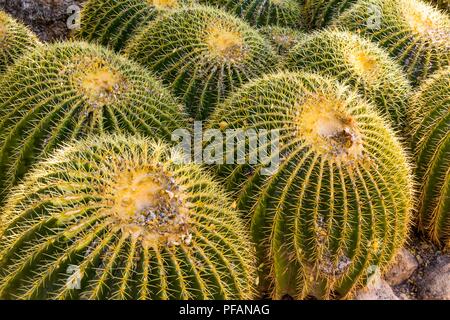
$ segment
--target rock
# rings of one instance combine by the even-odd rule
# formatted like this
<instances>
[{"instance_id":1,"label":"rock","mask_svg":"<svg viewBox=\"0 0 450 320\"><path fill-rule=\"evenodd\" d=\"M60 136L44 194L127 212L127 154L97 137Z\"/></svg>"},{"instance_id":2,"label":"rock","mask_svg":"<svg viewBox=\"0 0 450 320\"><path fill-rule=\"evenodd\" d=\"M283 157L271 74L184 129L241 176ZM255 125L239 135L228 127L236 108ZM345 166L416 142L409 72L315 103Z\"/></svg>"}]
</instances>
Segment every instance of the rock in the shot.
<instances>
[{"instance_id":1,"label":"rock","mask_svg":"<svg viewBox=\"0 0 450 320\"><path fill-rule=\"evenodd\" d=\"M81 4L86 0L4 0L0 0L0 8L11 14L13 16L27 25L44 41L52 41L67 38L72 29L68 27L68 21L72 23L76 13L81 9Z\"/></svg>"},{"instance_id":2,"label":"rock","mask_svg":"<svg viewBox=\"0 0 450 320\"><path fill-rule=\"evenodd\" d=\"M418 291L420 299L433 300L450 300L450 256L446 255L442 255L444 256L439 256L424 270L424 274L422 279L418 283Z\"/></svg>"},{"instance_id":3,"label":"rock","mask_svg":"<svg viewBox=\"0 0 450 320\"><path fill-rule=\"evenodd\" d=\"M396 295L388 283L377 274L372 276L367 287L359 290L355 293L354 299L357 300L401 300Z\"/></svg>"},{"instance_id":4,"label":"rock","mask_svg":"<svg viewBox=\"0 0 450 320\"><path fill-rule=\"evenodd\" d=\"M396 257L394 263L385 275L385 279L388 284L392 286L398 285L409 279L412 274L416 271L419 265L417 260L406 248L402 248Z\"/></svg>"}]
</instances>

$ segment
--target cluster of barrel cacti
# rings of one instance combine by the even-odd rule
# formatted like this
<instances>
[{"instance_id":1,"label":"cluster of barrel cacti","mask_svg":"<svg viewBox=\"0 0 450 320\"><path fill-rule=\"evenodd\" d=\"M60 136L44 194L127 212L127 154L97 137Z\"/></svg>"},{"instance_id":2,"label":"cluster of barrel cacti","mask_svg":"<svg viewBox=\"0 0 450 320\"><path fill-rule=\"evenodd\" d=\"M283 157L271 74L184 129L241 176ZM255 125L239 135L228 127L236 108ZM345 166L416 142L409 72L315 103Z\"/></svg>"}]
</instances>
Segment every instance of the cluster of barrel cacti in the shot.
<instances>
[{"instance_id":1,"label":"cluster of barrel cacti","mask_svg":"<svg viewBox=\"0 0 450 320\"><path fill-rule=\"evenodd\" d=\"M417 0L251 0L88 0L82 11L80 27L67 42L42 44L24 25L0 11L0 299L227 299L292 298L347 299L368 283L373 275L386 271L413 231L444 247L450 247L450 19L443 0L435 5ZM186 153L172 141L174 132L192 133L199 121L205 121L204 127L227 137L213 144L214 150L230 149L215 155L219 163L186 161ZM250 139L227 132L276 132L265 143L253 146ZM265 161L250 161L276 145ZM226 162L231 152L243 161ZM278 165L267 173L267 164L274 159Z\"/></svg>"}]
</instances>

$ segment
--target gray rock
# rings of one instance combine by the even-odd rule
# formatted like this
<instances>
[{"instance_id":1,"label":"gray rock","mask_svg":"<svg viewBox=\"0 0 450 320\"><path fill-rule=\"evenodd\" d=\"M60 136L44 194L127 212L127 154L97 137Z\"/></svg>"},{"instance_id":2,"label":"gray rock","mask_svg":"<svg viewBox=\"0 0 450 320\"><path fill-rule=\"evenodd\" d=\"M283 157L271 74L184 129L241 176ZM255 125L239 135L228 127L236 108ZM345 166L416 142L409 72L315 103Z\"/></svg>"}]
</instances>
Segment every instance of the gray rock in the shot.
<instances>
[{"instance_id":1,"label":"gray rock","mask_svg":"<svg viewBox=\"0 0 450 320\"><path fill-rule=\"evenodd\" d=\"M412 274L416 271L419 265L417 260L406 248L402 248L396 257L393 264L384 277L387 283L392 286L398 285L409 279Z\"/></svg>"},{"instance_id":2,"label":"gray rock","mask_svg":"<svg viewBox=\"0 0 450 320\"><path fill-rule=\"evenodd\" d=\"M378 274L372 276L367 287L361 289L356 292L354 298L356 300L400 300L398 296L394 292L388 283Z\"/></svg>"},{"instance_id":3,"label":"gray rock","mask_svg":"<svg viewBox=\"0 0 450 320\"><path fill-rule=\"evenodd\" d=\"M442 255L437 257L424 271L423 277L418 283L418 289L420 299L433 300L450 300L450 256L446 255Z\"/></svg>"},{"instance_id":4,"label":"gray rock","mask_svg":"<svg viewBox=\"0 0 450 320\"><path fill-rule=\"evenodd\" d=\"M71 6L75 5L81 8L81 4L86 0L0 0L0 8L11 14L13 16L27 25L44 41L51 41L68 38L67 37L72 30L68 27L68 21L72 23L75 12Z\"/></svg>"}]
</instances>

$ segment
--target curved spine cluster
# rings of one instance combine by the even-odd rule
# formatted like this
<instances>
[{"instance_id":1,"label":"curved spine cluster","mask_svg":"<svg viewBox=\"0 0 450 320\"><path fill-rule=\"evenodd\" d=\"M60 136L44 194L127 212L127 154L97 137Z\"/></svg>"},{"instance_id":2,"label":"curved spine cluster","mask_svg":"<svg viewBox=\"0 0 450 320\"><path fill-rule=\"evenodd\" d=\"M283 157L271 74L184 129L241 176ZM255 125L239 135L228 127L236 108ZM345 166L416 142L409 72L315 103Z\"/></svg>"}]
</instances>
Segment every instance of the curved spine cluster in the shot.
<instances>
[{"instance_id":1,"label":"curved spine cluster","mask_svg":"<svg viewBox=\"0 0 450 320\"><path fill-rule=\"evenodd\" d=\"M115 135L92 138L66 146L35 167L20 186L16 188L6 204L0 228L0 297L4 299L253 299L254 271L252 246L241 222L233 210L223 190L215 183L196 164L177 164L177 151L146 138Z\"/></svg>"},{"instance_id":2,"label":"curved spine cluster","mask_svg":"<svg viewBox=\"0 0 450 320\"><path fill-rule=\"evenodd\" d=\"M266 26L259 29L260 33L271 43L274 49L280 56L284 56L304 38L305 34L295 29L285 27L271 26Z\"/></svg>"},{"instance_id":3,"label":"curved spine cluster","mask_svg":"<svg viewBox=\"0 0 450 320\"><path fill-rule=\"evenodd\" d=\"M305 27L309 29L316 29L323 28L329 25L332 21L358 1L359 0L305 0L303 7L303 15Z\"/></svg>"},{"instance_id":4,"label":"curved spine cluster","mask_svg":"<svg viewBox=\"0 0 450 320\"><path fill-rule=\"evenodd\" d=\"M395 128L401 129L405 127L411 91L411 87L400 66L390 58L386 52L373 43L362 38L350 32L334 30L316 32L306 37L291 50L284 64L289 70L302 70L336 78L342 82L357 89L359 93L375 104L383 115L390 119Z\"/></svg>"},{"instance_id":5,"label":"curved spine cluster","mask_svg":"<svg viewBox=\"0 0 450 320\"><path fill-rule=\"evenodd\" d=\"M228 189L237 193L239 209L249 213L253 240L256 244L261 288L268 291L276 300L287 294L300 299L312 294L319 298L348 297L355 288L363 284L375 271L386 267L406 240L412 203L412 184L407 160L399 142L371 106L332 80L308 73L279 73L261 78L245 85L217 109L211 120L210 127L220 129L279 130L279 167L270 175L263 174L264 162L253 165L221 165L216 170ZM274 139L258 145L256 153L278 141Z\"/></svg>"},{"instance_id":6,"label":"curved spine cluster","mask_svg":"<svg viewBox=\"0 0 450 320\"><path fill-rule=\"evenodd\" d=\"M412 137L412 150L415 154L416 164L415 173L420 186L420 195L418 204L419 226L434 242L450 247L450 111L450 66L435 75L423 84L413 98L415 114L415 127Z\"/></svg>"},{"instance_id":7,"label":"curved spine cluster","mask_svg":"<svg viewBox=\"0 0 450 320\"><path fill-rule=\"evenodd\" d=\"M438 70L450 64L450 19L448 15L419 0L361 0L339 17L333 24L353 31L379 44L383 47L402 65L410 80L416 86Z\"/></svg>"},{"instance_id":8,"label":"curved spine cluster","mask_svg":"<svg viewBox=\"0 0 450 320\"><path fill-rule=\"evenodd\" d=\"M0 82L0 198L23 177L33 163L43 158L62 143L72 139L79 139L89 134L97 134L105 132L124 132L145 134L152 137L170 138L173 130L184 126L185 120L182 106L152 76L149 72L137 65L98 46L75 42L51 45L39 48L8 70Z\"/></svg>"}]
</instances>

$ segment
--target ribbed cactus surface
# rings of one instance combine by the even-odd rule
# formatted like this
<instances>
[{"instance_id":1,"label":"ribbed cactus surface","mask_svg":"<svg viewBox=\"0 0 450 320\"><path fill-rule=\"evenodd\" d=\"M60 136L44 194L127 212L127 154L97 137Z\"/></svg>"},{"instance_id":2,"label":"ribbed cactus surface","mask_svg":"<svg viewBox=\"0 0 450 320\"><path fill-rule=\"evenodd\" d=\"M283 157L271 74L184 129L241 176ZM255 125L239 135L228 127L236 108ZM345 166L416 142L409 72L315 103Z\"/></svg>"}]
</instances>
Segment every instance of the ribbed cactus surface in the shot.
<instances>
[{"instance_id":1,"label":"ribbed cactus surface","mask_svg":"<svg viewBox=\"0 0 450 320\"><path fill-rule=\"evenodd\" d=\"M103 136L71 144L58 151L47 160L39 163L21 185L15 189L4 209L0 231L0 297L4 299L247 299L253 298L254 272L251 244L241 222L233 210L223 190L215 183L195 164L177 164L178 155L165 145L145 138L120 136Z\"/></svg>"},{"instance_id":2,"label":"ribbed cactus surface","mask_svg":"<svg viewBox=\"0 0 450 320\"><path fill-rule=\"evenodd\" d=\"M302 0L199 0L199 3L216 6L224 9L236 15L250 23L251 25L258 26L274 25L284 27L301 28L303 24L301 13L302 5Z\"/></svg>"},{"instance_id":3,"label":"ribbed cactus surface","mask_svg":"<svg viewBox=\"0 0 450 320\"><path fill-rule=\"evenodd\" d=\"M251 129L257 132L277 130L279 137L260 141L257 147L246 151L246 155L275 147L269 156L274 161L279 154L279 166L267 176L262 170L268 166L268 160L259 159L258 164L220 165L216 170L229 190L236 192L238 199L237 205L244 212L249 212L253 240L256 244L261 288L277 299L287 295L296 298L312 295L319 298L346 297L378 269L383 270L406 240L410 216L412 185L407 160L399 142L373 107L332 80L308 73L280 73L263 77L244 86L217 109L211 120L210 127L223 130L242 129L246 132ZM238 141L233 150L240 153Z\"/></svg>"},{"instance_id":4,"label":"ribbed cactus surface","mask_svg":"<svg viewBox=\"0 0 450 320\"><path fill-rule=\"evenodd\" d=\"M337 17L348 9L359 0L305 0L303 7L303 13L304 23L307 28L311 29L322 28L327 26Z\"/></svg>"},{"instance_id":5,"label":"ribbed cactus surface","mask_svg":"<svg viewBox=\"0 0 450 320\"><path fill-rule=\"evenodd\" d=\"M178 9L190 3L190 0L89 0L83 7L81 18L81 29L78 31L77 36L88 41L94 41L118 51L122 50L130 38L141 28L147 23L165 12Z\"/></svg>"},{"instance_id":6,"label":"ribbed cactus surface","mask_svg":"<svg viewBox=\"0 0 450 320\"><path fill-rule=\"evenodd\" d=\"M421 1L415 0L361 0L339 17L333 24L361 34L371 40L376 42L386 49L403 67L411 82L416 85L431 75L437 70L450 64L450 17L446 14Z\"/></svg>"},{"instance_id":7,"label":"ribbed cactus surface","mask_svg":"<svg viewBox=\"0 0 450 320\"><path fill-rule=\"evenodd\" d=\"M83 137L88 134L96 134L106 132L124 132L137 133L170 139L172 131L185 125L182 106L155 80L149 72L139 66L100 47L83 43L69 42L42 47L25 57L5 74L0 82L0 199L9 188L20 180L33 163L41 159L63 142Z\"/></svg>"},{"instance_id":8,"label":"ribbed cactus surface","mask_svg":"<svg viewBox=\"0 0 450 320\"><path fill-rule=\"evenodd\" d=\"M0 10L0 74L4 73L7 67L14 63L20 57L40 44L38 38L26 27L4 12Z\"/></svg>"},{"instance_id":9,"label":"ribbed cactus surface","mask_svg":"<svg viewBox=\"0 0 450 320\"><path fill-rule=\"evenodd\" d=\"M316 32L305 38L290 51L285 63L286 68L293 70L301 70L318 73L327 76L335 77L341 81L358 90L362 95L375 104L383 115L389 118L396 128L401 129L405 127L407 111L409 106L409 97L411 93L411 87L400 66L382 49L375 44L355 34L344 31L325 30L320 32Z\"/></svg>"},{"instance_id":10,"label":"ribbed cactus surface","mask_svg":"<svg viewBox=\"0 0 450 320\"><path fill-rule=\"evenodd\" d=\"M420 197L418 203L419 226L434 242L450 246L450 67L439 72L423 84L413 98L415 110L415 128L412 138L412 150L415 154L416 164L415 172L420 188Z\"/></svg>"},{"instance_id":11,"label":"ribbed cactus surface","mask_svg":"<svg viewBox=\"0 0 450 320\"><path fill-rule=\"evenodd\" d=\"M259 29L260 33L272 44L272 46L277 53L282 56L286 55L289 51L305 37L305 34L300 31L296 29L286 27L272 26L266 26Z\"/></svg>"},{"instance_id":12,"label":"ribbed cactus surface","mask_svg":"<svg viewBox=\"0 0 450 320\"><path fill-rule=\"evenodd\" d=\"M218 103L243 83L266 72L275 62L275 54L267 41L254 29L247 24L227 13L217 9L200 6L193 8L182 9L165 15L149 24L144 30L131 40L126 52L129 56L155 72L166 84L170 85L176 95L183 99L192 117L199 119L205 119Z\"/></svg>"}]
</instances>

